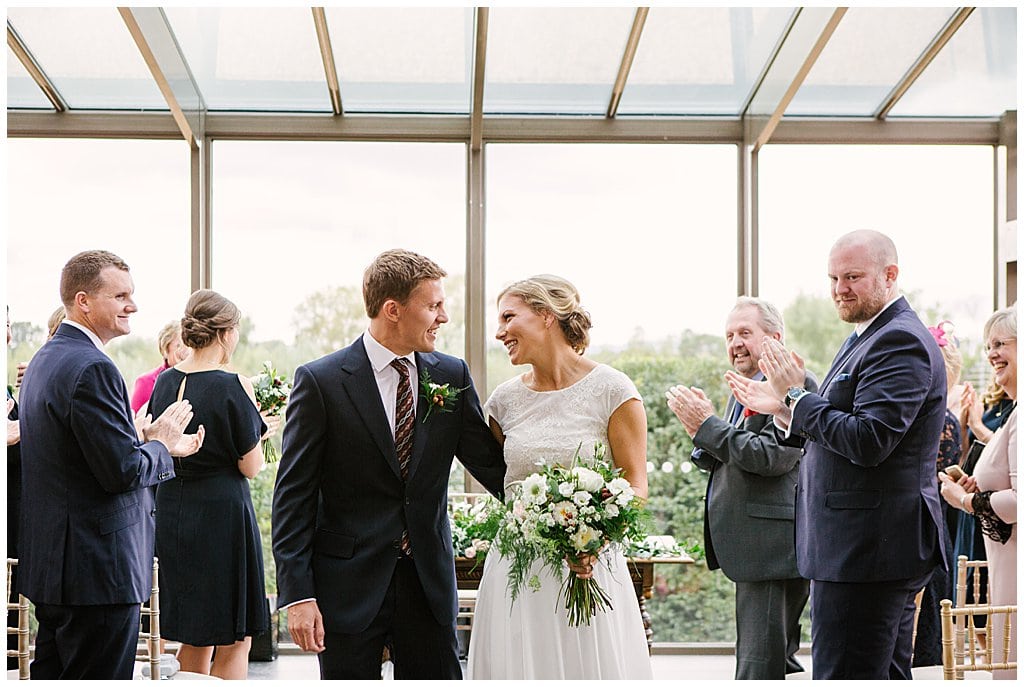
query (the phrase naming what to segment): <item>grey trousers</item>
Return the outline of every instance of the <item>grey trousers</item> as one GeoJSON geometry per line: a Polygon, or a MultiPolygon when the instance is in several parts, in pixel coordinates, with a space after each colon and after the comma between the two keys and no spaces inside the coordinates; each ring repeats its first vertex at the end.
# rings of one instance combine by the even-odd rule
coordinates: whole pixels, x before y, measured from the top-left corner
{"type": "Polygon", "coordinates": [[[800,642],[800,617],[809,595],[809,581],[800,578],[751,582],[736,582],[736,622],[737,630],[735,679],[785,679],[786,674],[804,670],[795,658],[800,642]]]}

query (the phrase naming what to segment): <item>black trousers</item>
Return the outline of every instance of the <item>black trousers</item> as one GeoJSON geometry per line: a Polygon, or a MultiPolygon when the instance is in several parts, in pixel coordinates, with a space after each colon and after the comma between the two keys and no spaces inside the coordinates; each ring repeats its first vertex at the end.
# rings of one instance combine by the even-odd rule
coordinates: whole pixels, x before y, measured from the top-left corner
{"type": "Polygon", "coordinates": [[[428,605],[413,560],[409,558],[400,558],[380,610],[366,631],[354,634],[326,632],[325,649],[318,655],[322,679],[380,679],[382,654],[385,644],[389,644],[395,679],[462,679],[454,621],[446,625],[438,624],[428,605]]]}
{"type": "Polygon", "coordinates": [[[915,596],[931,579],[932,571],[912,579],[871,583],[848,583],[811,581],[812,666],[813,679],[866,679],[873,680],[896,679],[912,679],[911,666],[915,596]]]}
{"type": "Polygon", "coordinates": [[[117,605],[75,606],[36,604],[36,615],[39,625],[34,659],[30,666],[30,679],[93,679],[104,680],[132,678],[140,623],[140,603],[117,605]]]}

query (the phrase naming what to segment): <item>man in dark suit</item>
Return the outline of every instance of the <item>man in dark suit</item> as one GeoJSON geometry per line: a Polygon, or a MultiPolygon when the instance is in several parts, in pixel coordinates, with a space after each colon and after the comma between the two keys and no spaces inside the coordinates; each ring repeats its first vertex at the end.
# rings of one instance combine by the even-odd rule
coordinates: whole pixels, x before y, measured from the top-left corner
{"type": "Polygon", "coordinates": [[[146,441],[139,440],[130,410],[129,397],[122,375],[101,347],[112,339],[130,332],[129,317],[135,310],[132,279],[123,260],[105,251],[85,251],[70,259],[62,271],[60,290],[67,317],[53,337],[37,352],[25,373],[20,396],[22,495],[19,590],[35,604],[39,626],[31,679],[131,679],[138,638],[141,602],[150,596],[155,507],[152,486],[175,475],[168,447],[181,457],[197,451],[203,434],[182,437],[192,413],[187,400],[169,407],[156,421],[139,423],[146,441]]]}
{"type": "MultiPolygon", "coordinates": [[[[704,537],[707,563],[710,570],[721,568],[736,587],[736,679],[785,679],[786,674],[804,670],[796,658],[800,640],[800,617],[809,595],[809,583],[797,573],[794,540],[794,509],[800,449],[780,445],[769,415],[748,411],[731,396],[723,417],[716,416],[712,404],[700,389],[677,386],[668,391],[668,404],[693,440],[693,463],[710,473],[705,504],[704,537]]],[[[753,380],[764,379],[758,368],[764,338],[784,339],[783,315],[771,304],[757,298],[741,297],[726,321],[727,356],[737,373],[753,380]]],[[[805,380],[806,389],[815,390],[818,386],[810,373],[805,380]]]]}
{"type": "Polygon", "coordinates": [[[789,438],[804,445],[805,455],[801,463],[796,513],[797,558],[800,574],[811,579],[812,657],[814,679],[910,679],[915,594],[926,585],[935,566],[948,560],[939,530],[943,525],[935,478],[935,463],[946,405],[945,367],[935,340],[899,292],[896,248],[889,237],[874,231],[858,231],[842,236],[830,251],[828,267],[833,301],[842,320],[856,324],[855,332],[838,353],[817,394],[803,388],[803,362],[776,342],[766,341],[761,367],[768,379],[756,383],[728,372],[729,381],[738,399],[759,411],[772,413],[789,438]]]}
{"type": "Polygon", "coordinates": [[[455,624],[457,604],[451,535],[447,517],[447,483],[454,455],[494,494],[501,491],[505,469],[502,453],[486,423],[465,361],[434,352],[437,329],[448,320],[444,307],[443,270],[425,256],[394,249],[378,256],[364,274],[363,295],[370,322],[366,333],[349,346],[297,369],[283,436],[283,453],[273,501],[273,541],[280,603],[288,608],[290,634],[303,650],[318,652],[323,679],[379,679],[383,646],[389,644],[397,678],[461,679],[455,624]],[[458,397],[444,400],[422,392],[426,382],[447,386],[458,397]]]}

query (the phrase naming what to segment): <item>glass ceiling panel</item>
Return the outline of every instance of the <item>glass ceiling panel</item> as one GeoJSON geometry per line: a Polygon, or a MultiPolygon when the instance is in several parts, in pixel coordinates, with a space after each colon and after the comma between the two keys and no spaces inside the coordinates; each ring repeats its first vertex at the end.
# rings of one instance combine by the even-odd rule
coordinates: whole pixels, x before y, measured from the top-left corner
{"type": "Polygon", "coordinates": [[[53,110],[53,106],[33,79],[9,46],[7,53],[7,104],[9,108],[42,108],[53,110]]]}
{"type": "Polygon", "coordinates": [[[653,7],[648,16],[619,108],[619,114],[735,115],[739,114],[777,44],[793,12],[792,8],[677,8],[653,7]]]}
{"type": "Polygon", "coordinates": [[[584,114],[603,115],[607,109],[635,13],[632,8],[520,8],[499,7],[491,9],[488,26],[487,61],[485,75],[484,112],[490,114],[584,114]]]}
{"type": "Polygon", "coordinates": [[[212,111],[288,111],[331,112],[330,100],[312,14],[308,7],[277,8],[257,7],[233,8],[196,8],[166,7],[165,13],[196,81],[208,109],[212,111]]]}
{"type": "Polygon", "coordinates": [[[957,8],[882,8],[850,7],[786,111],[786,115],[871,116],[944,26],[957,8]]]}
{"type": "Polygon", "coordinates": [[[1017,12],[1015,7],[977,7],[950,41],[889,113],[889,117],[910,116],[997,116],[1008,110],[1017,109],[1017,12]]]}
{"type": "Polygon", "coordinates": [[[53,8],[24,8],[8,7],[8,18],[44,71],[71,108],[98,109],[168,110],[167,105],[126,26],[114,7],[92,8],[69,7],[53,8]]]}
{"type": "Polygon", "coordinates": [[[350,8],[326,7],[326,13],[340,86],[344,112],[382,113],[469,114],[474,35],[472,8],[350,8]]]}

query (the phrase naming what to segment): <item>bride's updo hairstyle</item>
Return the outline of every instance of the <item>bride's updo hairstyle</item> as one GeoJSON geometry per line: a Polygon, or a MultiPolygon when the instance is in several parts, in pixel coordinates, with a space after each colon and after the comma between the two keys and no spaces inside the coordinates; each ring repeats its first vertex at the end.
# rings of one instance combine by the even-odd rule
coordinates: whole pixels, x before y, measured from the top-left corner
{"type": "Polygon", "coordinates": [[[236,305],[226,298],[213,290],[201,289],[191,295],[186,305],[184,316],[181,320],[182,342],[191,349],[202,349],[221,339],[225,332],[239,325],[241,314],[236,305]]]}
{"type": "Polygon", "coordinates": [[[541,274],[516,282],[505,288],[498,296],[498,301],[508,295],[520,297],[535,313],[548,312],[554,315],[566,339],[575,352],[582,356],[589,344],[589,330],[592,326],[590,315],[581,307],[579,292],[573,284],[557,275],[541,274]]]}

